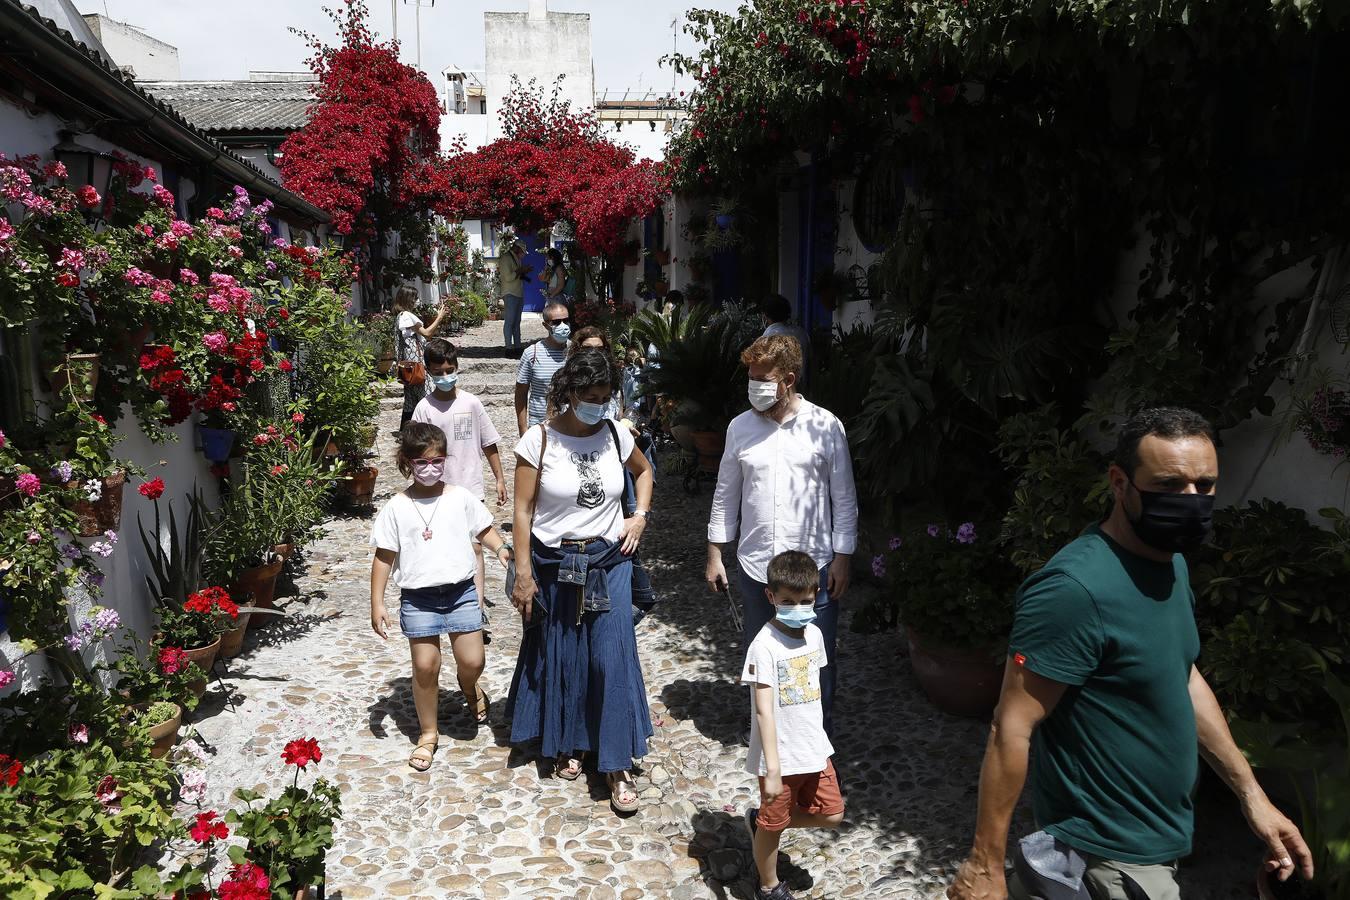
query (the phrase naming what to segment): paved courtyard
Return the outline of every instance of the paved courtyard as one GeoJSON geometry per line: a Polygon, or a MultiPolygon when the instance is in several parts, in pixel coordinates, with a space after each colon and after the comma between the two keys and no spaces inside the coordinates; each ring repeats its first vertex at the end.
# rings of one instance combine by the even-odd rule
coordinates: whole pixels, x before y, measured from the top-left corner
{"type": "MultiPolygon", "coordinates": [[[[736,683],[742,654],[725,598],[709,595],[700,581],[710,486],[688,497],[675,477],[658,484],[654,520],[642,547],[662,602],[637,631],[655,733],[638,779],[643,806],[636,815],[621,819],[611,810],[603,778],[593,775],[574,783],[552,778],[532,753],[509,747],[504,703],[520,634],[518,619],[503,593],[502,571],[489,561],[492,637],[483,684],[495,700],[490,727],[475,728],[456,689],[448,646],[442,675],[441,746],[429,771],[417,774],[405,764],[417,734],[406,642],[395,634],[384,644],[369,630],[368,599],[370,513],[335,518],[297,566],[284,620],[254,632],[223,678],[231,698],[214,685],[197,714],[199,732],[210,746],[211,805],[224,809],[234,785],[275,792],[291,776],[278,755],[293,737],[316,736],[325,754],[316,772],[340,783],[345,810],[327,866],[329,897],[745,898],[753,896],[753,868],[739,813],[757,798],[753,780],[743,772],[749,694],[736,683]]],[[[849,809],[838,833],[789,832],[780,855],[780,874],[801,897],[938,898],[970,840],[986,724],[942,715],[928,704],[914,682],[898,634],[861,635],[842,630],[836,761],[849,809]]],[[[511,405],[514,363],[489,352],[500,340],[500,323],[488,323],[453,340],[463,348],[461,385],[483,399],[502,436],[509,484],[516,430],[511,405]]],[[[1187,897],[1246,897],[1256,861],[1239,828],[1225,827],[1184,871],[1187,897]]],[[[381,413],[376,505],[405,484],[391,462],[400,402],[390,396],[381,413]]],[[[536,318],[526,323],[526,339],[543,335],[536,318]]],[[[391,586],[387,601],[396,614],[397,590],[391,586]]],[[[846,602],[859,602],[867,588],[860,586],[846,602]]]]}

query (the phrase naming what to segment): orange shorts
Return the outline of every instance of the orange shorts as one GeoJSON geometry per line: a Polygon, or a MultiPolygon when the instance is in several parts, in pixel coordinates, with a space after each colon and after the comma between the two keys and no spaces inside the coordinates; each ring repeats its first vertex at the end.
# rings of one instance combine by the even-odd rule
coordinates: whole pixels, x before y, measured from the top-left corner
{"type": "Polygon", "coordinates": [[[793,808],[797,808],[809,814],[832,815],[843,813],[845,808],[837,777],[832,761],[828,760],[825,769],[817,773],[807,773],[782,777],[784,791],[772,804],[764,798],[764,778],[760,776],[761,806],[757,812],[756,827],[772,832],[782,831],[788,826],[793,808]]]}

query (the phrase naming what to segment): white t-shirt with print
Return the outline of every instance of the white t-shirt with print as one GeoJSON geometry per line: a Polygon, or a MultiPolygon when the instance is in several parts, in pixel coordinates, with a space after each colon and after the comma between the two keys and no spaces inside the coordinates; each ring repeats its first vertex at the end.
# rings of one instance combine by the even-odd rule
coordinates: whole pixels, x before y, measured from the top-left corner
{"type": "Polygon", "coordinates": [[[440,497],[412,499],[404,492],[395,493],[380,511],[372,528],[370,543],[373,547],[394,551],[397,555],[392,571],[393,582],[401,589],[422,588],[461,583],[474,577],[477,569],[473,539],[493,524],[492,517],[483,502],[458,485],[446,485],[440,497]],[[429,528],[432,538],[424,539],[424,531],[429,528]]]}
{"type": "MultiPolygon", "coordinates": [[[[828,664],[821,631],[812,623],[804,627],[802,639],[791,638],[771,622],[764,626],[750,644],[741,678],[741,683],[770,685],[773,689],[780,772],[782,776],[822,772],[834,750],[824,730],[819,671],[828,664]]],[[[746,771],[759,777],[767,774],[752,688],[751,697],[751,732],[746,771]]]]}
{"type": "Polygon", "coordinates": [[[453,400],[443,400],[431,392],[417,404],[412,416],[412,421],[433,424],[446,434],[447,450],[443,481],[448,484],[461,485],[477,498],[483,497],[484,481],[482,461],[484,457],[483,448],[499,444],[500,436],[477,396],[457,388],[453,400]]]}
{"type": "MultiPolygon", "coordinates": [[[[628,459],[634,447],[633,435],[625,428],[616,426],[618,449],[609,426],[602,422],[596,433],[589,437],[571,437],[549,428],[545,460],[536,500],[533,535],[547,546],[556,547],[565,539],[600,537],[615,541],[621,536],[623,523],[621,500],[624,487],[623,461],[628,459]]],[[[542,426],[532,426],[514,448],[518,458],[538,469],[542,426]]]]}

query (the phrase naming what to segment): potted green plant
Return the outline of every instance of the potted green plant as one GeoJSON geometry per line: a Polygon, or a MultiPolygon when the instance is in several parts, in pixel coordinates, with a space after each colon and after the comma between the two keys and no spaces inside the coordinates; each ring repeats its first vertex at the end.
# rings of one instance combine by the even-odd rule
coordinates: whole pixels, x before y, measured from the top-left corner
{"type": "MultiPolygon", "coordinates": [[[[182,648],[188,660],[209,674],[220,650],[222,636],[236,627],[240,610],[223,588],[212,586],[190,594],[181,607],[169,602],[162,602],[159,611],[159,636],[157,641],[160,645],[182,648]]],[[[204,676],[194,687],[199,696],[205,690],[206,684],[204,676]]]]}
{"type": "Polygon", "coordinates": [[[309,789],[299,787],[300,772],[322,759],[322,751],[315,739],[293,739],[283,748],[282,759],[297,768],[293,782],[279,796],[257,804],[264,799],[258,792],[240,788],[234,795],[246,804],[246,810],[227,812],[226,820],[246,843],[229,848],[230,859],[238,865],[248,862],[263,868],[274,897],[285,899],[304,896],[307,889],[323,882],[326,852],[334,845],[333,825],[341,816],[340,791],[335,785],[320,776],[309,789]]]}
{"type": "Polygon", "coordinates": [[[175,703],[168,701],[156,701],[144,709],[138,717],[139,724],[147,729],[152,743],[151,755],[155,758],[160,758],[166,755],[176,742],[181,721],[181,708],[175,703]]]}
{"type": "Polygon", "coordinates": [[[1019,574],[994,541],[979,538],[975,524],[967,521],[952,531],[943,523],[933,523],[912,534],[891,539],[888,549],[873,560],[873,571],[887,586],[889,603],[895,604],[906,629],[912,669],[923,691],[938,708],[955,715],[984,716],[992,710],[998,699],[1019,574]]]}
{"type": "Polygon", "coordinates": [[[1260,900],[1350,900],[1350,790],[1350,687],[1327,671],[1324,686],[1340,716],[1338,735],[1335,740],[1319,741],[1317,731],[1296,725],[1272,726],[1269,722],[1231,721],[1233,736],[1254,767],[1298,774],[1290,780],[1298,800],[1300,830],[1313,855],[1315,874],[1311,882],[1302,882],[1296,877],[1281,883],[1263,869],[1258,872],[1257,887],[1260,900]]]}

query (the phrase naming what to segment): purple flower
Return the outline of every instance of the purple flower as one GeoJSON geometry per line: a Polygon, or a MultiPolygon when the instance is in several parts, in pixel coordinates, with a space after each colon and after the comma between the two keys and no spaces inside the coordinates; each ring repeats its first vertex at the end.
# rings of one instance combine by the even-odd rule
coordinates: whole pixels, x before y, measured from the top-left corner
{"type": "Polygon", "coordinates": [[[102,558],[109,558],[114,552],[114,548],[112,544],[104,541],[96,541],[90,546],[90,550],[102,558]]]}
{"type": "Polygon", "coordinates": [[[105,634],[110,633],[118,629],[121,625],[119,613],[115,609],[107,608],[103,608],[98,611],[94,618],[94,627],[100,632],[105,634]]]}
{"type": "Polygon", "coordinates": [[[873,557],[872,564],[872,571],[874,576],[880,578],[886,576],[886,569],[885,560],[883,556],[879,554],[873,557]]]}
{"type": "Polygon", "coordinates": [[[976,536],[975,527],[973,522],[966,522],[959,527],[956,534],[956,539],[959,543],[966,544],[974,543],[976,536]]]}
{"type": "Polygon", "coordinates": [[[888,543],[889,550],[898,550],[902,545],[902,538],[899,536],[892,536],[888,543]]]}
{"type": "Polygon", "coordinates": [[[939,537],[941,530],[940,524],[929,524],[927,527],[927,533],[930,537],[935,538],[939,537]]]}
{"type": "Polygon", "coordinates": [[[36,531],[31,530],[27,533],[26,538],[27,542],[31,545],[35,545],[41,541],[41,535],[36,531]]]}
{"type": "Polygon", "coordinates": [[[0,670],[0,690],[7,687],[16,680],[16,676],[14,672],[10,670],[0,670]]]}
{"type": "Polygon", "coordinates": [[[69,482],[73,475],[73,467],[69,461],[62,461],[57,466],[52,469],[53,476],[58,478],[63,483],[69,482]]]}
{"type": "Polygon", "coordinates": [[[71,652],[78,652],[84,647],[84,639],[78,634],[65,635],[63,639],[66,645],[71,652]]]}
{"type": "Polygon", "coordinates": [[[87,725],[83,724],[72,724],[69,729],[68,734],[68,738],[72,743],[85,744],[89,743],[89,730],[87,725]]]}
{"type": "Polygon", "coordinates": [[[61,548],[61,553],[64,558],[72,560],[79,559],[82,554],[81,548],[74,544],[64,544],[61,548]]]}

